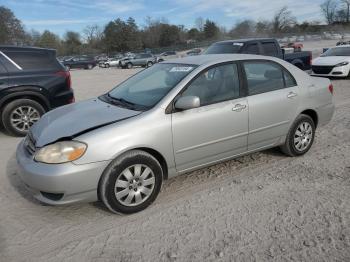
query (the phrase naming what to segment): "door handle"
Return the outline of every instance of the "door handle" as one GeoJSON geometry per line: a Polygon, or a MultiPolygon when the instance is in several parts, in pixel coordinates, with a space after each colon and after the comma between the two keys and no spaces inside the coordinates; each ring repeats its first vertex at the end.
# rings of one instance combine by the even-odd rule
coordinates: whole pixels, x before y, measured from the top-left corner
{"type": "Polygon", "coordinates": [[[236,104],[235,107],[232,108],[232,111],[239,112],[240,112],[246,108],[248,106],[240,104],[236,104]]]}
{"type": "Polygon", "coordinates": [[[297,96],[297,94],[293,92],[290,92],[287,96],[287,98],[293,98],[297,96]]]}

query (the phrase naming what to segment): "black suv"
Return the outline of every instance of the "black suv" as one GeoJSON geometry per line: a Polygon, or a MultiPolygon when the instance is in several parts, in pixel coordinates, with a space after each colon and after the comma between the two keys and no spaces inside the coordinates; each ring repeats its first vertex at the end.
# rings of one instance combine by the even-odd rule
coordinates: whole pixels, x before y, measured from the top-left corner
{"type": "Polygon", "coordinates": [[[68,60],[64,60],[63,63],[69,71],[70,68],[71,69],[75,68],[86,69],[93,69],[97,64],[97,62],[94,57],[84,56],[75,56],[77,57],[72,57],[72,58],[68,60]]]}
{"type": "Polygon", "coordinates": [[[0,46],[0,122],[8,133],[17,136],[24,136],[28,130],[44,113],[53,108],[74,102],[74,94],[71,88],[71,79],[70,74],[62,64],[56,60],[56,50],[28,47],[0,46]]]}

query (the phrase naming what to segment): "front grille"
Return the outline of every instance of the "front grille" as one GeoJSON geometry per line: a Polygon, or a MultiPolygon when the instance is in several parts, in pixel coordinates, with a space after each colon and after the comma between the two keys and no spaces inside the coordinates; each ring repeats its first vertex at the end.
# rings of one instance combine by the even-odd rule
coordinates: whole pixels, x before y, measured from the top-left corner
{"type": "Polygon", "coordinates": [[[29,154],[32,155],[34,154],[36,150],[35,143],[36,143],[31,133],[32,132],[29,132],[26,137],[24,143],[24,145],[29,154]]]}
{"type": "Polygon", "coordinates": [[[312,71],[317,74],[328,74],[333,70],[334,66],[312,66],[312,71]]]}

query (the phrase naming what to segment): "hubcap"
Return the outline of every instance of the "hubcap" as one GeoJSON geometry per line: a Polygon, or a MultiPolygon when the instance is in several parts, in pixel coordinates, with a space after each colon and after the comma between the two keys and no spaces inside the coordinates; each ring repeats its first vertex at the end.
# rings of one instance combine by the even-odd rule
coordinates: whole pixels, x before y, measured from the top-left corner
{"type": "Polygon", "coordinates": [[[125,169],[117,178],[115,185],[115,195],[118,201],[122,204],[126,206],[135,206],[139,205],[148,199],[152,193],[155,185],[155,178],[154,174],[151,169],[147,166],[142,164],[136,164],[138,165],[133,165],[125,169]]]}
{"type": "Polygon", "coordinates": [[[295,148],[299,151],[304,151],[310,144],[312,140],[313,134],[312,126],[307,122],[302,122],[297,128],[294,137],[294,144],[295,148]]]}
{"type": "Polygon", "coordinates": [[[34,108],[30,106],[21,106],[12,111],[12,112],[10,116],[11,125],[17,130],[21,132],[27,132],[32,125],[39,120],[40,116],[39,112],[34,108]]]}

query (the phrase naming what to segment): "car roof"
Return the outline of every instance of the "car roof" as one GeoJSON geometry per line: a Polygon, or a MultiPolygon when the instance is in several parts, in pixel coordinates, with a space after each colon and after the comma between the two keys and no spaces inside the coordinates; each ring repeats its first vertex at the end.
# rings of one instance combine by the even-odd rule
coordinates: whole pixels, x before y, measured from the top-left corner
{"type": "Polygon", "coordinates": [[[350,44],[345,44],[347,45],[340,45],[333,47],[330,48],[337,48],[350,47],[350,44]]]}
{"type": "Polygon", "coordinates": [[[0,45],[0,50],[3,51],[20,51],[49,51],[56,52],[56,50],[54,49],[42,48],[36,47],[18,46],[4,45],[0,45]]]}
{"type": "Polygon", "coordinates": [[[217,63],[233,61],[241,60],[245,60],[262,59],[274,61],[277,60],[273,57],[270,57],[258,55],[242,54],[207,54],[209,55],[188,56],[181,58],[170,59],[163,62],[161,63],[170,63],[187,64],[198,65],[202,65],[210,63],[217,63]]]}
{"type": "Polygon", "coordinates": [[[238,39],[228,40],[220,41],[213,44],[228,43],[232,43],[236,42],[243,43],[255,41],[276,41],[275,39],[271,38],[249,38],[245,39],[238,39]]]}

